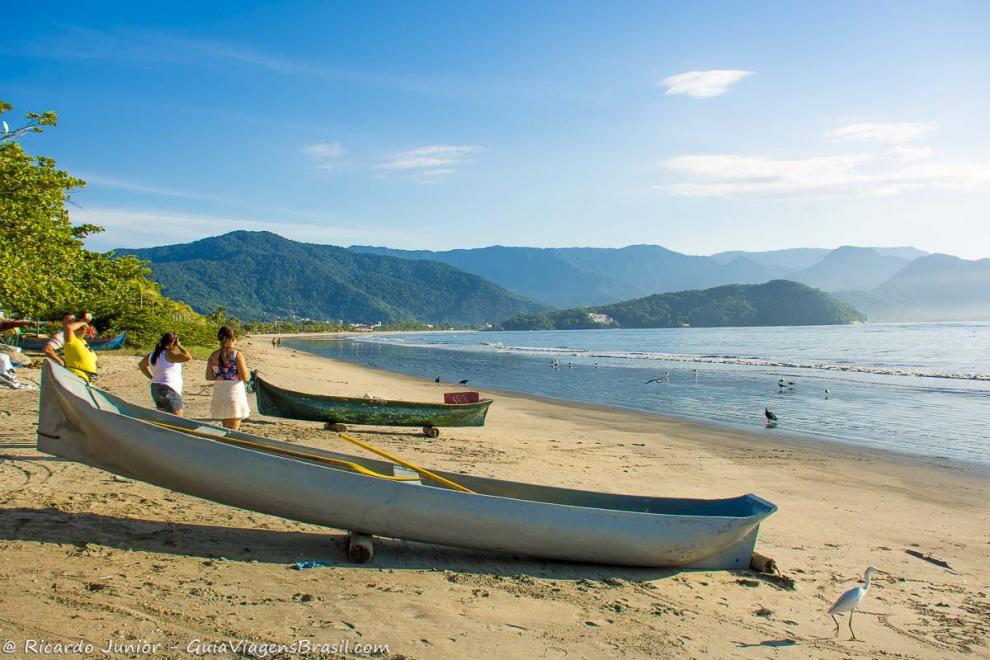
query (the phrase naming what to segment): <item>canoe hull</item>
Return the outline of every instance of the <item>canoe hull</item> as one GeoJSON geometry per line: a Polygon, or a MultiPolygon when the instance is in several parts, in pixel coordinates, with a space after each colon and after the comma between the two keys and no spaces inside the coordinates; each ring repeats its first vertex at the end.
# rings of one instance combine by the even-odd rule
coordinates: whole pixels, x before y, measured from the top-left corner
{"type": "Polygon", "coordinates": [[[94,339],[86,340],[92,350],[97,351],[102,351],[117,350],[123,347],[126,337],[126,332],[123,331],[114,337],[106,339],[94,339]]]}
{"type": "MultiPolygon", "coordinates": [[[[191,428],[207,428],[219,434],[227,431],[136,406],[87,384],[64,369],[46,362],[43,371],[38,437],[38,450],[121,475],[220,503],[304,522],[374,535],[550,559],[629,566],[740,569],[748,567],[760,523],[777,508],[753,494],[721,501],[627,496],[539,486],[447,473],[439,473],[477,492],[472,494],[441,487],[383,480],[313,462],[236,446],[153,425],[155,421],[191,428]]],[[[380,472],[391,472],[390,463],[308,448],[310,453],[354,461],[380,472]]],[[[230,436],[273,447],[299,450],[301,446],[231,431],[230,436]]]]}
{"type": "Polygon", "coordinates": [[[318,395],[295,392],[276,387],[255,375],[254,382],[258,410],[261,414],[299,420],[362,425],[418,427],[475,427],[484,425],[487,412],[493,400],[484,400],[470,404],[425,403],[318,395]]]}

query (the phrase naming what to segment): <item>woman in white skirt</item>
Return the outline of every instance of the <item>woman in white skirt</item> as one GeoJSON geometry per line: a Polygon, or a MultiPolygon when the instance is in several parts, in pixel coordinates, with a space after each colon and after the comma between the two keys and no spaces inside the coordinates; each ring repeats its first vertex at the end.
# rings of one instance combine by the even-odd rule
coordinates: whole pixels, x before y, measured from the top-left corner
{"type": "Polygon", "coordinates": [[[236,332],[229,326],[222,326],[218,333],[220,348],[209,356],[206,374],[207,381],[215,381],[211,406],[210,417],[221,419],[224,427],[237,431],[242,419],[251,416],[247,399],[245,383],[250,377],[243,355],[234,349],[237,339],[236,332]]]}

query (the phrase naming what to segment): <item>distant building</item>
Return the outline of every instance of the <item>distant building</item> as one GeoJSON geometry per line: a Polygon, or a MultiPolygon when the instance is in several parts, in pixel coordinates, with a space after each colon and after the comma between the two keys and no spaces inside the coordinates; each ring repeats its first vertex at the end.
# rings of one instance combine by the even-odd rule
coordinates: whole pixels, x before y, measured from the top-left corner
{"type": "Polygon", "coordinates": [[[599,313],[588,312],[587,315],[590,321],[596,324],[605,325],[609,325],[613,323],[613,321],[608,315],[599,313]]]}

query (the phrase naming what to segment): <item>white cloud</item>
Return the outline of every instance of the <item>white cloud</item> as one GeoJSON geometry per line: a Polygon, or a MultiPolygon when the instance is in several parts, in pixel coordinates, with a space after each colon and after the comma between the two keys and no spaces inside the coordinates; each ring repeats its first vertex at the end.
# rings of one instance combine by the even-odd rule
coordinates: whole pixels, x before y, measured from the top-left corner
{"type": "Polygon", "coordinates": [[[928,158],[926,154],[914,153],[912,159],[883,152],[797,159],[778,159],[764,156],[724,155],[681,156],[664,162],[665,167],[683,180],[655,187],[674,195],[698,197],[743,197],[776,198],[801,196],[852,197],[889,196],[922,189],[968,190],[990,186],[990,162],[946,162],[928,158]]]}
{"type": "Polygon", "coordinates": [[[906,161],[912,161],[921,160],[930,157],[933,153],[932,147],[918,147],[896,146],[885,153],[891,158],[906,161]]]}
{"type": "Polygon", "coordinates": [[[191,193],[176,189],[152,186],[132,181],[124,180],[114,176],[96,173],[84,173],[77,175],[82,179],[86,181],[87,187],[101,187],[149,194],[198,201],[215,201],[215,198],[191,193]]]}
{"type": "Polygon", "coordinates": [[[453,145],[431,145],[393,155],[390,160],[380,165],[376,169],[386,170],[409,171],[425,175],[436,176],[453,174],[457,166],[465,162],[466,156],[471,153],[481,151],[482,147],[466,145],[459,146],[453,145]]]}
{"type": "Polygon", "coordinates": [[[695,98],[710,98],[719,96],[725,93],[730,86],[753,74],[753,71],[739,70],[717,70],[693,71],[668,77],[660,81],[659,85],[667,87],[666,95],[686,95],[695,98]]]}
{"type": "Polygon", "coordinates": [[[318,169],[336,169],[339,165],[339,158],[347,153],[341,144],[336,142],[322,142],[306,146],[303,150],[310,158],[314,166],[318,169]]]}
{"type": "Polygon", "coordinates": [[[124,247],[131,248],[146,247],[187,242],[238,230],[257,231],[270,231],[292,240],[329,244],[342,244],[379,242],[404,238],[400,233],[382,232],[380,228],[367,228],[353,229],[334,225],[324,221],[285,223],[272,218],[240,217],[181,213],[143,209],[109,208],[70,208],[72,223],[91,223],[104,227],[106,231],[86,239],[89,249],[104,250],[124,247]]]}
{"type": "Polygon", "coordinates": [[[925,136],[934,130],[935,126],[932,122],[861,122],[839,127],[829,132],[828,136],[837,141],[858,141],[891,144],[900,144],[913,141],[925,136]]]}

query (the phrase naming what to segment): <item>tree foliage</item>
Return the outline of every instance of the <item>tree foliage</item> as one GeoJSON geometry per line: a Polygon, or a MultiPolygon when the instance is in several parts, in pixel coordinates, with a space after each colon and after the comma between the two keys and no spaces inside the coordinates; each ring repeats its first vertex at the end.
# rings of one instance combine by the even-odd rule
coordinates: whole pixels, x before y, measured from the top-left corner
{"type": "MultiPolygon", "coordinates": [[[[186,334],[208,342],[214,341],[215,333],[212,327],[189,307],[161,296],[158,285],[148,277],[151,271],[137,257],[98,253],[85,249],[83,239],[103,229],[91,224],[72,225],[67,208],[73,191],[85,186],[84,181],[58,169],[52,157],[28,155],[16,139],[26,134],[41,132],[45,126],[55,126],[58,118],[53,111],[42,113],[27,113],[25,126],[13,130],[4,122],[0,138],[0,294],[0,309],[11,315],[45,320],[58,318],[65,311],[91,310],[98,329],[108,332],[127,330],[132,341],[142,345],[155,341],[161,332],[182,328],[186,334]]],[[[0,100],[0,115],[10,111],[13,106],[0,100]]]]}
{"type": "MultiPolygon", "coordinates": [[[[23,315],[42,316],[71,303],[78,294],[77,278],[85,257],[82,240],[89,233],[100,230],[92,226],[72,227],[66,207],[72,190],[82,187],[84,182],[56,168],[54,160],[43,156],[33,157],[27,154],[18,142],[7,137],[18,131],[5,131],[0,146],[0,252],[3,256],[3,266],[0,270],[0,304],[6,309],[23,315]]],[[[9,111],[10,104],[0,103],[0,110],[9,111]]],[[[45,125],[55,125],[53,116],[45,125]]]]}

